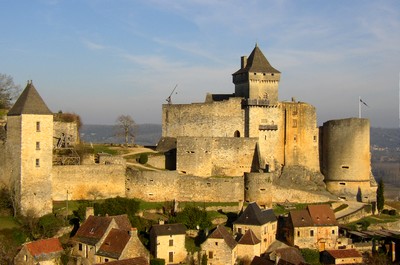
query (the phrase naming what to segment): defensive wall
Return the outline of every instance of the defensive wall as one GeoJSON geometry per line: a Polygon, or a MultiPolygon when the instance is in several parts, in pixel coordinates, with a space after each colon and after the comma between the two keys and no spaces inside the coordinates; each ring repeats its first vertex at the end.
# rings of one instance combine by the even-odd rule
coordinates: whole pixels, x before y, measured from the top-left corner
{"type": "Polygon", "coordinates": [[[162,106],[162,136],[165,137],[191,136],[202,137],[234,137],[237,131],[240,135],[244,135],[244,117],[241,105],[242,98],[229,98],[229,100],[219,101],[208,103],[176,104],[172,105],[166,104],[162,106]]]}
{"type": "Polygon", "coordinates": [[[184,175],[180,174],[176,171],[144,171],[128,170],[126,181],[126,196],[129,198],[139,198],[148,201],[172,201],[170,200],[185,201],[214,202],[238,202],[244,200],[244,186],[243,177],[215,177],[205,178],[188,175],[184,175]]]}
{"type": "Polygon", "coordinates": [[[64,137],[68,144],[73,145],[79,144],[80,140],[78,126],[76,122],[72,122],[54,121],[53,124],[54,122],[53,136],[54,146],[57,146],[58,140],[62,140],[63,136],[64,137]]]}
{"type": "Polygon", "coordinates": [[[126,169],[124,165],[103,165],[96,164],[92,165],[84,165],[62,166],[54,166],[52,172],[52,199],[56,201],[62,200],[66,200],[68,191],[68,199],[73,200],[80,200],[82,199],[93,200],[95,195],[98,198],[109,198],[118,196],[125,197],[125,173],[126,169]]]}
{"type": "Polygon", "coordinates": [[[192,175],[205,177],[216,176],[243,176],[243,172],[251,172],[255,166],[253,164],[257,162],[257,167],[259,162],[254,160],[258,138],[216,137],[177,137],[177,171],[192,175]]]}

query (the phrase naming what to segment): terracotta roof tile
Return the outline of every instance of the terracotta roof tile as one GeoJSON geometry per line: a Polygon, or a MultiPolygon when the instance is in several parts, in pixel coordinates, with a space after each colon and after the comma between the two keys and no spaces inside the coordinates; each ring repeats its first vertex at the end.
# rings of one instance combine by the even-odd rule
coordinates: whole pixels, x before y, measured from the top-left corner
{"type": "Polygon", "coordinates": [[[218,225],[215,229],[208,237],[209,238],[213,238],[224,239],[224,240],[228,246],[232,249],[237,245],[237,243],[234,239],[233,237],[226,229],[223,225],[218,225]]]}
{"type": "Polygon", "coordinates": [[[285,262],[287,262],[282,264],[292,264],[297,265],[306,263],[305,262],[305,261],[299,250],[299,249],[292,247],[288,247],[286,248],[282,248],[275,250],[276,254],[280,257],[280,261],[285,262]]]}
{"type": "Polygon", "coordinates": [[[248,229],[245,233],[240,239],[238,242],[238,244],[247,245],[255,245],[260,243],[261,242],[254,233],[251,229],[248,229]]]}
{"type": "Polygon", "coordinates": [[[131,237],[127,231],[113,228],[110,231],[96,254],[102,256],[118,259],[121,255],[131,237]]]}
{"type": "Polygon", "coordinates": [[[52,113],[47,106],[35,88],[32,83],[28,83],[26,87],[17,100],[13,106],[9,111],[7,115],[10,116],[17,116],[23,114],[33,114],[48,115],[52,115],[52,113]]]}
{"type": "Polygon", "coordinates": [[[289,215],[289,219],[290,219],[294,227],[306,227],[313,226],[313,222],[307,210],[303,209],[304,210],[298,210],[290,211],[289,215]]]}
{"type": "Polygon", "coordinates": [[[333,257],[337,259],[342,258],[349,258],[358,257],[362,257],[362,255],[355,249],[337,249],[333,250],[326,250],[326,252],[330,254],[333,257]]]}
{"type": "Polygon", "coordinates": [[[58,238],[51,238],[47,239],[44,239],[27,243],[25,245],[30,254],[36,258],[42,255],[55,254],[53,253],[61,252],[64,250],[63,249],[60,242],[58,238]]]}
{"type": "Polygon", "coordinates": [[[254,256],[254,257],[251,263],[249,264],[252,265],[275,265],[275,262],[267,259],[263,257],[254,256]]]}
{"type": "Polygon", "coordinates": [[[328,204],[322,204],[320,205],[308,205],[307,208],[309,212],[314,224],[319,226],[328,225],[338,225],[337,221],[336,220],[335,215],[333,211],[328,204]]]}

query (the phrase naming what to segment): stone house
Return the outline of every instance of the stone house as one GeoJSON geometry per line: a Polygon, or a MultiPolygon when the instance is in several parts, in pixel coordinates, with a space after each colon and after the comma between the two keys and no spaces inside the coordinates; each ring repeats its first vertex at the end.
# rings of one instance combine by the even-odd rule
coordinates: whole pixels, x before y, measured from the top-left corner
{"type": "Polygon", "coordinates": [[[260,256],[261,252],[260,253],[261,247],[260,249],[261,242],[254,233],[252,229],[248,229],[243,236],[242,235],[238,241],[237,248],[238,257],[242,259],[248,260],[252,260],[254,256],[260,256]]]}
{"type": "Polygon", "coordinates": [[[108,234],[107,236],[96,253],[96,262],[107,262],[111,261],[128,259],[129,258],[142,257],[149,261],[150,257],[149,253],[142,243],[138,237],[136,228],[132,228],[128,234],[125,230],[117,229],[113,228],[108,234]]]}
{"type": "Polygon", "coordinates": [[[308,248],[317,249],[320,251],[327,249],[335,249],[338,237],[338,225],[333,211],[327,203],[322,205],[308,205],[306,209],[290,211],[287,224],[288,224],[286,238],[291,245],[301,248],[308,248]]]}
{"type": "Polygon", "coordinates": [[[239,217],[233,224],[233,232],[239,236],[246,234],[247,230],[251,229],[256,237],[260,240],[260,253],[264,253],[273,242],[275,241],[277,229],[277,219],[272,209],[265,210],[261,210],[261,209],[256,202],[251,202],[239,217]]]}
{"type": "Polygon", "coordinates": [[[148,260],[146,258],[140,257],[136,257],[138,258],[133,258],[121,260],[107,262],[103,263],[98,263],[94,265],[101,265],[105,264],[110,265],[148,265],[150,264],[148,260]]]}
{"type": "Polygon", "coordinates": [[[49,239],[44,239],[23,244],[21,249],[14,259],[14,264],[29,265],[44,264],[49,265],[53,265],[60,264],[61,260],[61,256],[64,251],[58,238],[51,238],[49,239]]]}
{"type": "Polygon", "coordinates": [[[321,263],[324,264],[363,264],[363,258],[361,254],[355,249],[337,249],[333,250],[326,250],[322,252],[321,253],[321,263]]]}
{"type": "Polygon", "coordinates": [[[175,264],[186,261],[187,253],[185,246],[186,228],[183,224],[159,224],[157,225],[153,225],[150,231],[150,249],[151,253],[155,258],[164,259],[166,264],[175,264]]]}
{"type": "Polygon", "coordinates": [[[223,225],[218,225],[212,233],[208,236],[206,240],[201,246],[201,248],[204,254],[207,255],[207,265],[231,265],[235,264],[237,257],[237,243],[232,236],[226,229],[223,225]]]}
{"type": "Polygon", "coordinates": [[[109,216],[96,216],[90,215],[80,227],[75,235],[71,240],[74,246],[72,253],[75,256],[80,257],[81,264],[94,264],[96,261],[96,256],[97,252],[100,248],[109,234],[112,229],[118,229],[124,231],[128,234],[131,230],[131,225],[127,215],[109,216]]]}

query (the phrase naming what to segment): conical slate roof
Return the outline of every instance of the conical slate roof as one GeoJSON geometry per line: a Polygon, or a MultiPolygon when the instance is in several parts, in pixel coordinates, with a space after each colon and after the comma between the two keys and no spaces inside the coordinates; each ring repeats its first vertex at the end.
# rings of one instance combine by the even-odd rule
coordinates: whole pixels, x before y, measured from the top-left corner
{"type": "Polygon", "coordinates": [[[26,87],[13,106],[9,111],[7,115],[10,116],[16,116],[24,114],[50,115],[52,115],[52,113],[47,106],[33,85],[32,82],[28,82],[26,87]]]}
{"type": "Polygon", "coordinates": [[[257,44],[248,58],[246,66],[243,68],[235,72],[233,75],[239,74],[247,72],[252,72],[273,73],[280,73],[279,71],[272,67],[258,46],[257,44]]]}

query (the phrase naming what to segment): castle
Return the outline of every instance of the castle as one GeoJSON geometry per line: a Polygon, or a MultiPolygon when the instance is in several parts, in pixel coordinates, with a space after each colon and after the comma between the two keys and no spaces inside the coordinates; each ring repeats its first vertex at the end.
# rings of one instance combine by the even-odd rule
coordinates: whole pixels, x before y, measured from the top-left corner
{"type": "Polygon", "coordinates": [[[347,200],[374,201],[376,186],[371,172],[369,142],[369,120],[356,118],[327,121],[318,129],[315,109],[312,105],[294,100],[290,102],[278,101],[278,90],[281,73],[270,64],[257,45],[248,57],[242,56],[240,69],[233,74],[234,94],[207,94],[204,103],[181,104],[166,104],[162,106],[162,138],[157,148],[165,154],[161,157],[150,158],[149,163],[166,170],[156,172],[131,170],[122,163],[111,162],[105,163],[83,162],[79,165],[55,165],[54,160],[54,145],[53,136],[60,133],[60,124],[55,125],[52,114],[30,81],[7,115],[7,134],[5,142],[0,148],[2,161],[1,172],[2,180],[13,189],[21,213],[25,214],[32,208],[39,216],[51,212],[52,200],[79,199],[89,199],[94,190],[101,193],[103,197],[125,196],[155,201],[179,200],[184,201],[256,201],[261,205],[288,200],[306,202],[324,200],[340,197],[347,200]]]}

